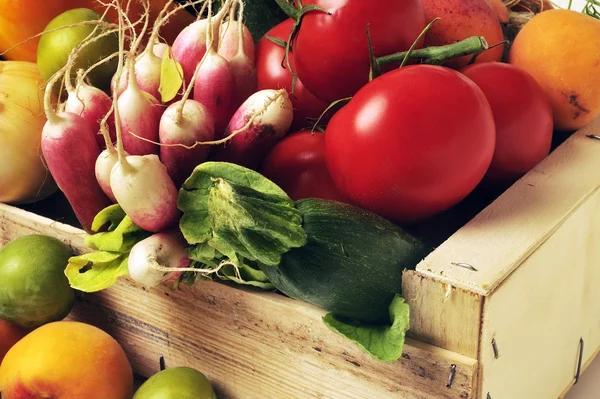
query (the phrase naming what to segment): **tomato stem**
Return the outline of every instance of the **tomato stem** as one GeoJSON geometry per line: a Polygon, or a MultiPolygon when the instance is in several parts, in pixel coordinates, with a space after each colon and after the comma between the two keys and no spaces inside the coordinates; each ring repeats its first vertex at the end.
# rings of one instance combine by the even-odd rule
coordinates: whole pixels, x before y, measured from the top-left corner
{"type": "Polygon", "coordinates": [[[487,41],[482,36],[473,36],[459,42],[442,46],[433,46],[415,50],[397,53],[377,58],[377,62],[380,67],[394,63],[403,62],[405,58],[413,60],[420,60],[423,64],[440,65],[451,59],[483,52],[489,48],[487,41]]]}

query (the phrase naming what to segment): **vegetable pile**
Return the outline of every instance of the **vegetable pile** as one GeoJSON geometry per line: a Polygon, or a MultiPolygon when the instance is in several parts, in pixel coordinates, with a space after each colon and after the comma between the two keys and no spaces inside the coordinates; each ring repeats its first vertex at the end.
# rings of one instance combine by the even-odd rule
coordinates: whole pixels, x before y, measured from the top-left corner
{"type": "Polygon", "coordinates": [[[148,288],[170,281],[174,288],[201,280],[222,280],[278,292],[329,311],[323,320],[330,329],[350,339],[381,361],[398,360],[409,325],[409,306],[401,297],[402,272],[415,267],[443,238],[431,233],[431,223],[444,215],[454,215],[457,223],[440,229],[451,232],[466,221],[462,208],[476,202],[478,210],[545,159],[559,138],[590,123],[600,115],[600,74],[589,75],[600,62],[600,23],[591,0],[583,13],[549,6],[546,1],[436,0],[318,0],[290,1],[196,0],[180,4],[169,2],[158,12],[148,0],[139,1],[145,12],[132,16],[128,1],[113,0],[104,10],[72,9],[56,16],[48,25],[38,48],[38,65],[46,81],[41,149],[44,162],[87,234],[85,244],[95,251],[70,258],[65,273],[72,287],[89,293],[108,288],[123,275],[148,288]],[[185,9],[194,9],[197,17],[171,40],[163,40],[160,30],[185,9]]]}

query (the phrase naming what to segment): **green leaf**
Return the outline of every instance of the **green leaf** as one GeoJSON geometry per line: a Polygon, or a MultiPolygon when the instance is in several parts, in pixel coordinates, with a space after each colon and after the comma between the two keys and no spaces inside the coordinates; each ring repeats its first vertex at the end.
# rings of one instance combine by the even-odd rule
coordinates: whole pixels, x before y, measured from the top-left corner
{"type": "Polygon", "coordinates": [[[125,216],[114,230],[106,232],[102,232],[91,235],[87,235],[84,239],[85,246],[95,250],[122,253],[128,252],[136,243],[152,234],[135,225],[129,216],[125,216]]]}
{"type": "Polygon", "coordinates": [[[72,288],[85,292],[96,292],[107,288],[116,282],[119,277],[129,274],[127,265],[128,255],[108,252],[92,252],[94,253],[84,254],[79,256],[71,257],[65,271],[67,277],[72,288]]]}
{"type": "Polygon", "coordinates": [[[126,215],[122,208],[118,204],[114,204],[107,207],[100,211],[95,217],[93,221],[91,229],[93,232],[97,232],[104,226],[109,223],[108,231],[113,231],[123,219],[126,215]]]}
{"type": "Polygon", "coordinates": [[[390,305],[389,310],[391,325],[369,325],[345,318],[334,315],[329,313],[323,317],[323,322],[333,331],[351,340],[377,360],[388,362],[392,362],[398,360],[402,354],[403,347],[406,333],[409,328],[409,306],[402,297],[396,295],[390,305]]]}
{"type": "Polygon", "coordinates": [[[170,50],[164,53],[161,64],[161,71],[159,87],[159,91],[163,104],[171,100],[176,96],[183,84],[183,70],[180,64],[172,58],[171,58],[170,50]]]}

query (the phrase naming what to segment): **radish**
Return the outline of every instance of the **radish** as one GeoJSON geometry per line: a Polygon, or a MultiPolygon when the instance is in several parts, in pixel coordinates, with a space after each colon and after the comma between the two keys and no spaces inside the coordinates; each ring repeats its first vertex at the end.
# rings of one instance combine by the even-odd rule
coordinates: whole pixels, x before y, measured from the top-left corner
{"type": "Polygon", "coordinates": [[[200,147],[195,145],[204,141],[210,141],[214,139],[214,121],[212,116],[202,104],[189,98],[193,85],[202,66],[206,59],[207,53],[196,67],[190,83],[182,99],[169,106],[161,118],[159,130],[160,144],[160,159],[166,166],[169,174],[178,188],[184,183],[196,166],[207,159],[210,147],[206,145],[200,147]]]}
{"type": "Polygon", "coordinates": [[[129,253],[128,262],[129,275],[135,282],[149,288],[154,287],[165,281],[178,279],[183,272],[182,270],[188,270],[192,260],[187,255],[185,249],[187,244],[181,233],[177,230],[170,230],[154,234],[135,244],[129,253]]]}
{"type": "Polygon", "coordinates": [[[235,78],[228,61],[218,54],[216,50],[217,46],[213,35],[214,31],[211,16],[211,6],[209,2],[208,22],[206,26],[206,52],[201,66],[197,73],[197,77],[194,84],[194,99],[205,106],[214,119],[215,137],[219,138],[223,137],[224,130],[234,113],[236,108],[235,102],[235,78]]]}
{"type": "Polygon", "coordinates": [[[170,105],[164,113],[161,119],[159,133],[161,144],[167,144],[160,147],[160,159],[166,166],[169,174],[177,187],[181,187],[183,183],[190,175],[196,166],[207,159],[211,147],[206,145],[189,148],[177,146],[168,146],[168,144],[183,144],[191,147],[197,142],[209,141],[214,139],[214,122],[212,117],[203,105],[196,101],[189,99],[179,101],[170,105]]]}
{"type": "Polygon", "coordinates": [[[166,52],[170,51],[170,47],[167,43],[158,42],[153,45],[152,50],[155,56],[162,59],[165,53],[166,52]]]}
{"type": "MultiPolygon", "coordinates": [[[[126,155],[124,148],[124,137],[121,125],[121,121],[125,119],[120,114],[122,106],[125,111],[132,112],[130,116],[135,116],[133,104],[123,103],[117,91],[114,96],[115,125],[117,134],[117,149],[118,159],[110,174],[110,187],[115,198],[120,206],[136,225],[147,231],[158,232],[176,223],[179,213],[177,206],[177,200],[178,192],[165,167],[156,154],[144,155],[126,155]]],[[[119,61],[116,76],[117,87],[122,76],[123,68],[124,39],[121,33],[119,41],[119,61]]],[[[122,95],[124,96],[133,88],[142,93],[137,87],[137,83],[132,78],[134,72],[130,68],[129,85],[122,95]]],[[[149,113],[139,113],[138,118],[147,118],[153,116],[149,113]]],[[[132,69],[133,54],[127,62],[132,69]]],[[[122,19],[120,15],[118,24],[122,25],[122,19]]],[[[158,126],[155,134],[158,136],[158,126]]]]}
{"type": "MultiPolygon", "coordinates": [[[[101,152],[96,161],[95,166],[95,175],[98,182],[103,191],[112,202],[116,203],[117,201],[110,186],[110,174],[114,166],[118,160],[118,154],[109,135],[107,127],[107,120],[109,116],[108,113],[101,122],[100,125],[100,131],[103,138],[104,138],[106,149],[101,152]]],[[[113,112],[112,106],[110,112],[113,112]]]]}
{"type": "MultiPolygon", "coordinates": [[[[220,28],[220,36],[218,49],[218,53],[227,60],[229,61],[239,53],[239,33],[240,25],[242,28],[242,34],[243,40],[244,52],[253,63],[255,59],[255,45],[250,31],[242,21],[238,17],[237,21],[230,17],[230,19],[222,24],[220,28]]],[[[233,11],[234,7],[231,8],[233,11]]]]}
{"type": "MultiPolygon", "coordinates": [[[[110,112],[112,105],[112,99],[103,91],[93,86],[86,84],[83,80],[83,70],[79,70],[76,87],[74,89],[69,78],[65,79],[65,84],[68,95],[65,105],[64,111],[73,113],[79,115],[87,122],[95,136],[96,141],[101,149],[105,148],[105,143],[104,139],[100,133],[100,121],[110,112]]],[[[114,122],[112,118],[108,120],[111,142],[115,141],[114,122]]]]}
{"type": "Polygon", "coordinates": [[[104,193],[94,177],[95,162],[100,152],[94,133],[83,118],[76,114],[68,112],[55,113],[51,106],[51,94],[55,83],[64,72],[64,67],[47,84],[44,101],[44,105],[47,121],[42,130],[41,150],[47,166],[53,178],[67,199],[81,225],[87,232],[91,232],[91,228],[94,217],[103,209],[112,203],[104,193]]]}
{"type": "MultiPolygon", "coordinates": [[[[159,124],[163,109],[158,100],[151,95],[139,89],[135,76],[133,59],[129,58],[127,62],[128,68],[128,83],[126,88],[120,96],[117,92],[118,98],[116,108],[118,110],[119,122],[123,131],[123,148],[131,155],[159,154],[159,150],[158,146],[152,142],[158,142],[158,136],[159,124]]],[[[115,118],[117,114],[115,111],[115,118]]]]}
{"type": "Polygon", "coordinates": [[[223,161],[235,163],[255,170],[262,160],[277,142],[289,131],[293,118],[292,105],[287,93],[284,89],[279,90],[265,89],[252,94],[239,108],[233,116],[226,130],[226,135],[232,136],[230,140],[224,144],[213,149],[212,159],[216,161],[223,161]]]}
{"type": "MultiPolygon", "coordinates": [[[[252,59],[247,55],[245,47],[245,40],[243,36],[244,30],[238,28],[238,51],[229,61],[229,65],[235,80],[235,95],[234,102],[236,109],[240,105],[252,94],[257,91],[258,81],[256,68],[252,59]]],[[[237,21],[238,25],[243,27],[243,13],[244,7],[243,0],[239,0],[239,12],[237,21]]],[[[251,54],[254,54],[254,48],[252,45],[251,54]]]]}
{"type": "MultiPolygon", "coordinates": [[[[214,17],[214,25],[209,24],[208,19],[197,20],[182,30],[175,39],[172,45],[173,56],[175,60],[181,64],[183,70],[185,83],[189,85],[197,65],[201,60],[206,52],[208,44],[207,31],[210,26],[212,26],[212,36],[218,39],[219,27],[222,21],[230,7],[233,0],[226,0],[219,11],[214,17]]],[[[209,10],[211,7],[212,0],[207,0],[209,10]]]]}

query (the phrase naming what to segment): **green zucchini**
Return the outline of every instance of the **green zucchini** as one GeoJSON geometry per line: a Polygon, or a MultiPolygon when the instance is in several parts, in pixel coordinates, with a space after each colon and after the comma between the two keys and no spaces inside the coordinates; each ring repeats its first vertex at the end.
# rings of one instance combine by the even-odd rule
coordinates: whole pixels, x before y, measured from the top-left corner
{"type": "Polygon", "coordinates": [[[433,249],[425,242],[383,218],[360,208],[333,201],[318,199],[303,199],[295,203],[303,218],[303,228],[307,235],[307,243],[299,248],[294,248],[283,254],[281,261],[277,266],[258,265],[276,288],[288,296],[307,302],[341,316],[367,323],[389,322],[388,308],[395,294],[401,293],[402,270],[413,267],[433,249]]]}

